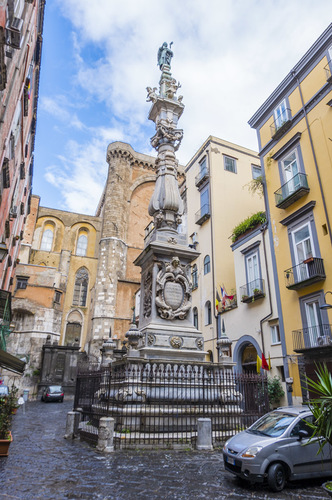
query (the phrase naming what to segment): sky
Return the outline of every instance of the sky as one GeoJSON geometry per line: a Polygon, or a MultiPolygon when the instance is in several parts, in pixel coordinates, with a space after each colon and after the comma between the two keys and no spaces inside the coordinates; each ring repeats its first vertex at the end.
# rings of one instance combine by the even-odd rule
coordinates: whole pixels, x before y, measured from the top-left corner
{"type": "Polygon", "coordinates": [[[41,196],[41,206],[94,215],[107,177],[106,149],[111,142],[122,141],[130,144],[135,151],[156,156],[149,139],[154,135],[154,123],[147,118],[152,103],[146,101],[146,87],[158,87],[161,72],[157,65],[157,52],[163,42],[173,42],[172,76],[182,85],[178,94],[183,95],[184,112],[179,123],[185,134],[176,158],[185,166],[208,137],[212,135],[257,151],[258,147],[256,133],[247,122],[331,22],[331,0],[93,0],[46,0],[34,165],[33,193],[41,196]]]}

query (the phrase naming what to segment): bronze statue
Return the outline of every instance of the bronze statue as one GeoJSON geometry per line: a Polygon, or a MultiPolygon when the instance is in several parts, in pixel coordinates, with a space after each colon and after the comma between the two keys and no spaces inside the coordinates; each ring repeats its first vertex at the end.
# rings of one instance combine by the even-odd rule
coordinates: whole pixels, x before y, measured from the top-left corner
{"type": "Polygon", "coordinates": [[[158,53],[158,63],[160,70],[162,70],[162,66],[165,65],[171,66],[171,60],[173,56],[173,53],[171,49],[173,42],[171,42],[169,47],[168,49],[168,45],[165,41],[162,46],[159,48],[158,53]]]}

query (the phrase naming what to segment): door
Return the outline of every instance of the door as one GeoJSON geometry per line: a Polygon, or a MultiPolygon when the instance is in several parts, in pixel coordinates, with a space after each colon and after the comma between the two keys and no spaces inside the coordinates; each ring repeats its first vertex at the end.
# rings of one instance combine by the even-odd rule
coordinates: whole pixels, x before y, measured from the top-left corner
{"type": "Polygon", "coordinates": [[[311,473],[322,474],[326,471],[331,471],[331,465],[329,451],[330,448],[327,444],[323,449],[323,453],[319,454],[318,452],[320,445],[316,440],[309,441],[313,433],[313,429],[307,423],[313,423],[313,416],[307,416],[297,422],[294,426],[290,434],[290,438],[297,438],[289,446],[293,466],[294,474],[308,474],[309,478],[311,473]],[[304,438],[300,440],[298,438],[300,430],[305,430],[308,434],[308,438],[304,438]]]}
{"type": "Polygon", "coordinates": [[[313,299],[312,301],[307,301],[305,304],[305,309],[307,325],[307,333],[304,329],[304,337],[305,343],[307,347],[313,347],[317,346],[317,338],[322,335],[322,324],[320,311],[319,307],[319,303],[317,299],[313,299]]]}
{"type": "Polygon", "coordinates": [[[313,257],[314,253],[313,242],[310,229],[309,222],[292,233],[296,267],[296,272],[294,273],[294,277],[297,282],[303,281],[309,278],[308,264],[304,262],[310,257],[313,257]]]}
{"type": "Polygon", "coordinates": [[[286,198],[299,189],[300,185],[300,178],[298,168],[298,164],[296,151],[295,150],[283,160],[283,167],[284,179],[285,183],[283,187],[283,197],[286,198]]]}
{"type": "Polygon", "coordinates": [[[275,118],[275,127],[277,131],[283,124],[287,119],[286,101],[284,99],[280,104],[275,110],[274,114],[275,118]]]}
{"type": "Polygon", "coordinates": [[[248,292],[248,296],[253,296],[254,294],[254,290],[259,289],[261,288],[260,281],[259,265],[258,258],[258,254],[256,253],[247,257],[247,274],[248,280],[247,284],[248,292]]]}

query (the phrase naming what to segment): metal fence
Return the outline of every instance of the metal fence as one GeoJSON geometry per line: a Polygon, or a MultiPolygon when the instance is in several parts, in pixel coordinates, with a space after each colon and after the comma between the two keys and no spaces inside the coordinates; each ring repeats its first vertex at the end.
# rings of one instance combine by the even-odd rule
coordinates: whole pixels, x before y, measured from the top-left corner
{"type": "Polygon", "coordinates": [[[115,448],[124,448],[145,446],[172,447],[176,445],[190,446],[195,445],[197,434],[197,418],[211,418],[213,439],[214,446],[221,445],[231,436],[250,425],[260,416],[267,412],[269,408],[266,376],[251,374],[236,374],[217,365],[146,363],[122,363],[103,370],[92,368],[78,372],[74,408],[82,412],[81,436],[90,440],[97,440],[99,419],[104,416],[114,417],[115,429],[114,442],[115,448]]]}

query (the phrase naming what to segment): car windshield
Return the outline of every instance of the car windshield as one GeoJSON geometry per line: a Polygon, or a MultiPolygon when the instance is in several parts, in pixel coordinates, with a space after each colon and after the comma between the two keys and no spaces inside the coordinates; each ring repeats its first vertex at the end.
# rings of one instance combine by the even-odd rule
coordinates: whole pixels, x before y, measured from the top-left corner
{"type": "Polygon", "coordinates": [[[255,434],[263,435],[273,437],[277,437],[284,433],[291,423],[293,423],[298,416],[283,412],[276,411],[268,414],[263,417],[249,428],[248,432],[255,434]]]}
{"type": "Polygon", "coordinates": [[[62,387],[60,386],[50,386],[49,388],[49,392],[52,393],[58,392],[62,392],[62,387]]]}

